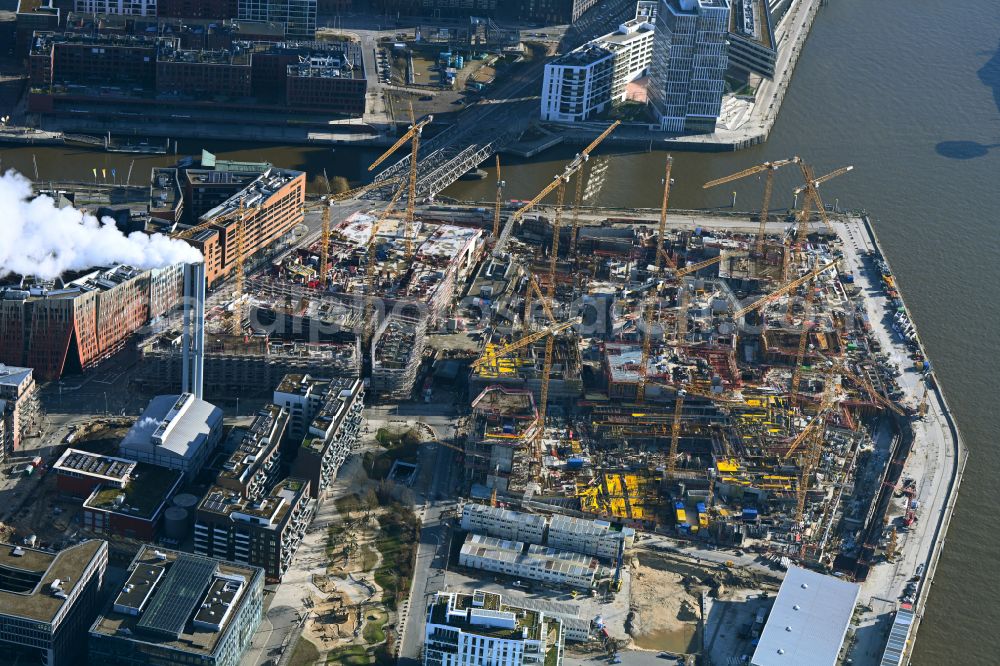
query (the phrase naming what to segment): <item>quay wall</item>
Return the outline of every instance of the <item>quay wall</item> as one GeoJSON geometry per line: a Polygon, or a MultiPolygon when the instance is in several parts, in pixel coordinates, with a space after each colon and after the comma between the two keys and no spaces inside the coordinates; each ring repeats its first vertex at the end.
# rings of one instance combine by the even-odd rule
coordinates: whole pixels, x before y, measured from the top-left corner
{"type": "MultiPolygon", "coordinates": [[[[913,648],[929,595],[930,587],[935,575],[955,507],[968,456],[968,452],[962,439],[956,422],[935,374],[933,384],[929,391],[934,397],[946,421],[951,437],[954,463],[948,485],[948,497],[943,511],[934,528],[934,545],[925,562],[925,573],[915,605],[914,621],[907,644],[907,653],[904,658],[904,663],[909,663],[913,648]]],[[[869,216],[865,214],[862,219],[866,231],[872,243],[878,250],[883,260],[889,263],[888,257],[879,243],[869,216]]],[[[905,302],[901,289],[899,298],[905,302]]],[[[917,337],[919,342],[919,329],[917,329],[917,337]]],[[[919,344],[923,350],[922,340],[919,344]]]]}

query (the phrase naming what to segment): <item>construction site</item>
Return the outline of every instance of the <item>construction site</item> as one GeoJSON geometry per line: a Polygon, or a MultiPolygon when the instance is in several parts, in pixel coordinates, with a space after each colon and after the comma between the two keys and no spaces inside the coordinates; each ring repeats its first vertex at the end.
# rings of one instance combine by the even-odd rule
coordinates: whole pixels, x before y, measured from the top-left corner
{"type": "MultiPolygon", "coordinates": [[[[419,119],[370,167],[373,171],[404,145],[410,154],[370,184],[319,200],[322,228],[252,276],[237,268],[233,296],[209,312],[205,383],[231,388],[273,384],[272,369],[368,378],[373,399],[408,400],[437,357],[468,367],[465,394],[474,426],[461,448],[470,496],[483,501],[597,519],[714,544],[754,549],[860,577],[892,545],[892,531],[873,526],[872,512],[880,494],[872,485],[855,482],[865,466],[884,465],[885,447],[895,454],[911,419],[920,418],[927,406],[900,402],[895,369],[883,358],[834,223],[840,221],[820,199],[819,185],[852,170],[846,166],[820,177],[799,157],[767,163],[705,184],[706,189],[755,175],[765,182],[759,214],[679,225],[668,216],[672,159],[665,158],[660,214],[599,218],[582,207],[591,154],[619,125],[613,122],[536,196],[513,207],[503,201],[503,182],[498,179],[494,207],[469,209],[418,204],[417,161],[422,129],[432,118],[419,119]],[[775,171],[799,171],[798,208],[773,215],[769,210],[775,171]],[[429,336],[466,332],[479,342],[475,353],[428,344],[429,336]]],[[[176,337],[164,333],[142,348],[150,379],[175,377],[176,337]]],[[[245,215],[237,197],[229,215],[245,215]]]]}

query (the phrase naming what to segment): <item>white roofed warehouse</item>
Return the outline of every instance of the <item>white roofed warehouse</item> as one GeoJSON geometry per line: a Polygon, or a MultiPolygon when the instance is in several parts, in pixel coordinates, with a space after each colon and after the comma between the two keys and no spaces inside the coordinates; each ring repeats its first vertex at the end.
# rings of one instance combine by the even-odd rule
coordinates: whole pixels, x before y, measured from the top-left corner
{"type": "Polygon", "coordinates": [[[838,656],[849,626],[860,591],[860,585],[834,577],[793,566],[789,568],[780,588],[772,609],[751,661],[752,666],[833,666],[838,663],[838,656]]]}

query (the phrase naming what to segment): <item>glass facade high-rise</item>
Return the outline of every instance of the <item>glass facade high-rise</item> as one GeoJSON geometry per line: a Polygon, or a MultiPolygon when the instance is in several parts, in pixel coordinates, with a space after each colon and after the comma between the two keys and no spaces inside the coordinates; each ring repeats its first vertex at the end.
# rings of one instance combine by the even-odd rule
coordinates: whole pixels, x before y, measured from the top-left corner
{"type": "Polygon", "coordinates": [[[727,38],[730,6],[728,0],[662,0],[656,19],[656,29],[650,73],[649,99],[660,121],[661,129],[668,132],[708,133],[714,131],[725,87],[725,73],[728,66],[728,51],[727,38]]]}
{"type": "Polygon", "coordinates": [[[286,37],[291,40],[311,40],[315,38],[317,14],[317,0],[239,0],[238,9],[238,17],[243,20],[264,21],[270,21],[284,23],[286,27],[286,37]]]}

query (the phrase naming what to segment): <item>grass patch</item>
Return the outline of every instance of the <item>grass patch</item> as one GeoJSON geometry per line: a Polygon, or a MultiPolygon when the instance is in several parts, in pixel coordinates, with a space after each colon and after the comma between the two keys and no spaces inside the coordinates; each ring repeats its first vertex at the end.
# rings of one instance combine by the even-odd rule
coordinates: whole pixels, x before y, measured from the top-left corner
{"type": "Polygon", "coordinates": [[[306,639],[300,637],[296,644],[289,662],[289,666],[310,666],[316,662],[320,655],[316,646],[306,639]]]}
{"type": "Polygon", "coordinates": [[[370,664],[370,659],[366,647],[361,645],[350,645],[335,650],[328,654],[327,663],[348,666],[360,666],[370,664]]]}
{"type": "Polygon", "coordinates": [[[410,587],[419,534],[417,518],[410,507],[397,503],[389,505],[387,512],[380,517],[380,529],[375,545],[382,556],[381,566],[373,572],[375,581],[383,590],[383,603],[390,609],[395,609],[397,600],[406,596],[410,587]]]}
{"type": "Polygon", "coordinates": [[[386,638],[384,627],[388,619],[388,614],[380,609],[372,608],[365,612],[365,622],[362,633],[363,638],[368,645],[374,645],[387,639],[386,638]]]}

